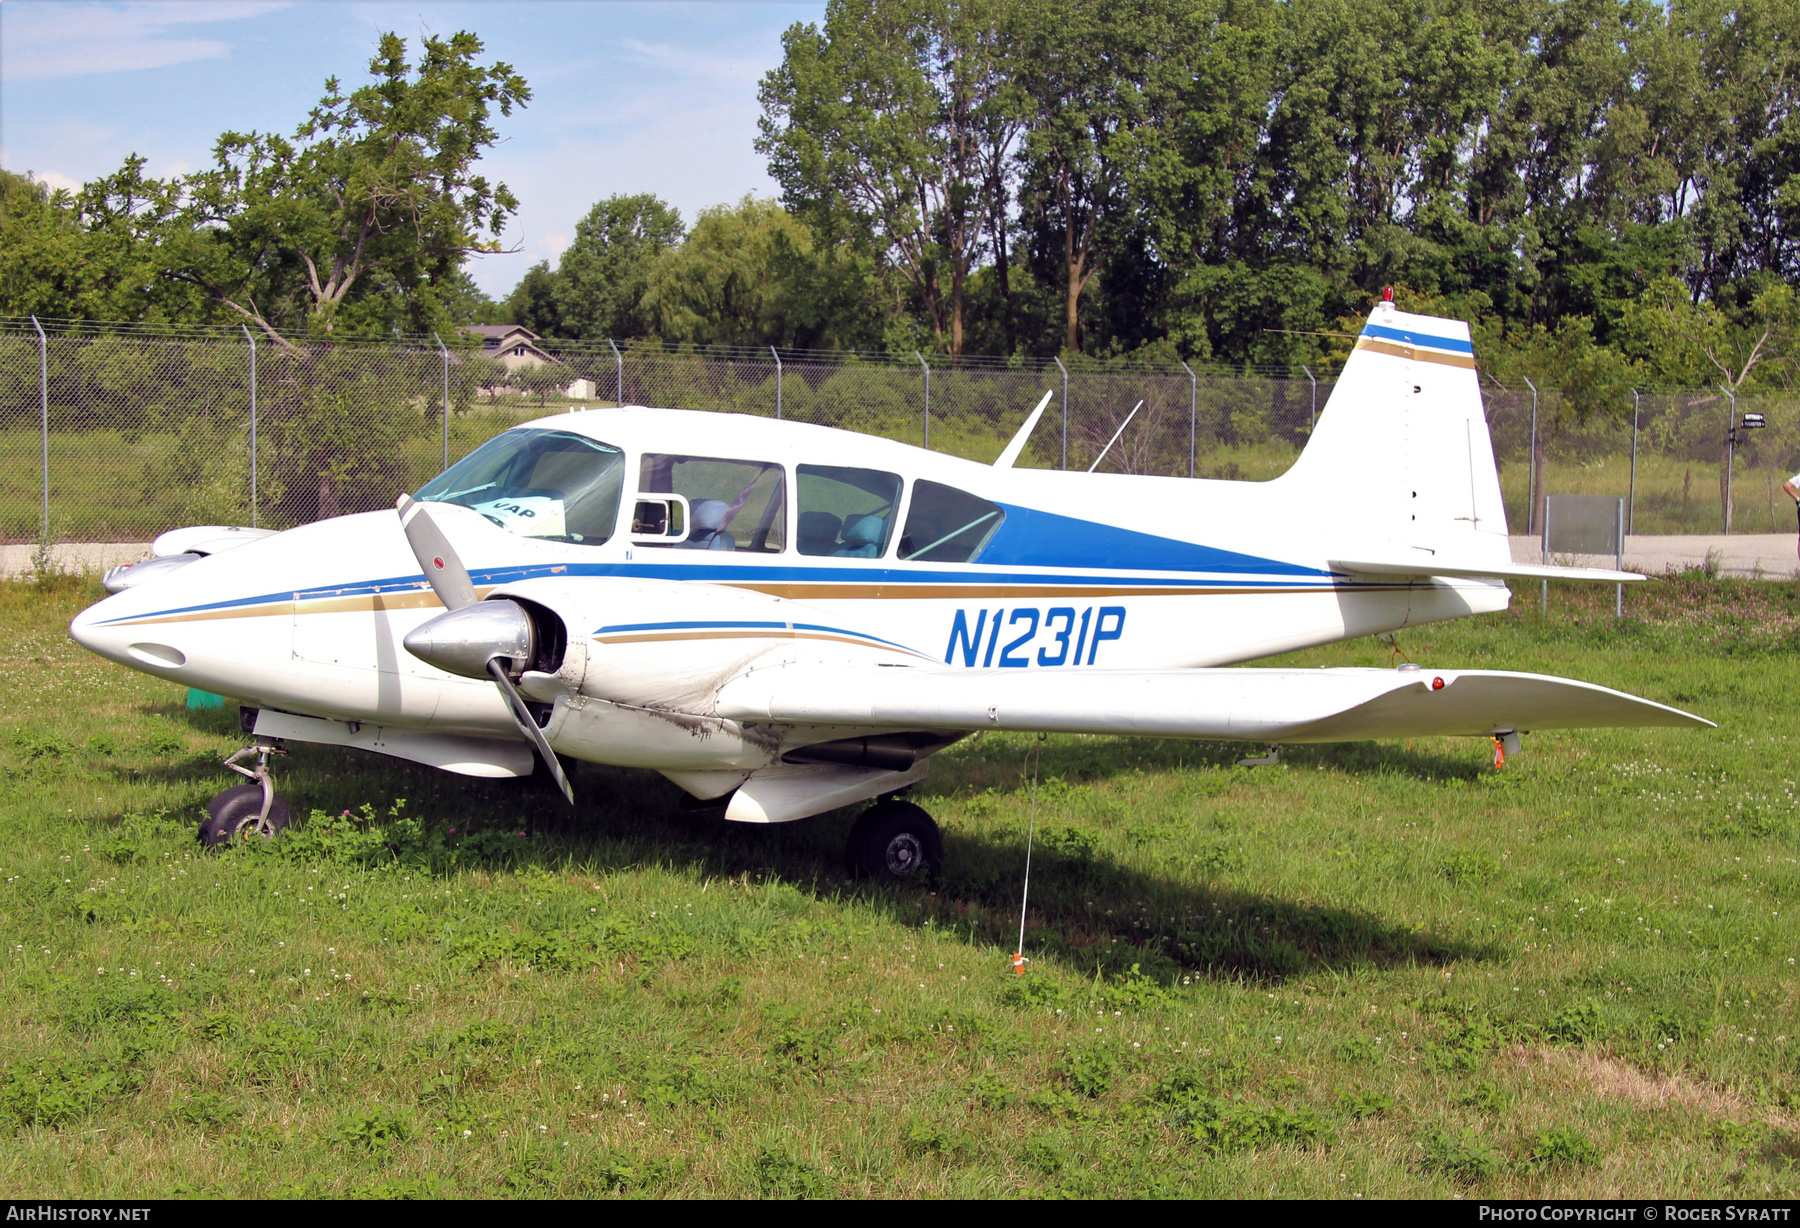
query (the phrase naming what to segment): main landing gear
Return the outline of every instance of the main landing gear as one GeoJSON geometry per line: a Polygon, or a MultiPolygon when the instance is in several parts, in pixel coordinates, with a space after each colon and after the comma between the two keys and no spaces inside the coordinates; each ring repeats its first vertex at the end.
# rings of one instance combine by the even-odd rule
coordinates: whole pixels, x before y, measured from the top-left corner
{"type": "Polygon", "coordinates": [[[882,799],[858,818],[848,836],[845,865],[853,877],[883,884],[909,884],[935,880],[943,865],[943,843],[940,828],[925,810],[917,805],[892,796],[882,799]]]}
{"type": "Polygon", "coordinates": [[[231,787],[214,796],[207,804],[208,817],[200,823],[198,837],[203,847],[214,848],[242,835],[256,834],[268,838],[287,828],[292,820],[288,804],[276,795],[268,768],[268,757],[272,754],[285,754],[285,748],[277,739],[247,747],[235,753],[224,762],[226,767],[250,779],[251,783],[231,787]],[[253,755],[257,757],[254,769],[243,766],[239,761],[253,755]]]}

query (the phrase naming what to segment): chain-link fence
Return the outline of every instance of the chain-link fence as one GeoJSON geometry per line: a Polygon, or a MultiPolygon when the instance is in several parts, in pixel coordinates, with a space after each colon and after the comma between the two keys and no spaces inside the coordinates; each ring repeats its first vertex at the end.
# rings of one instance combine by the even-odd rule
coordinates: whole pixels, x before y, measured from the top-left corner
{"type": "MultiPolygon", "coordinates": [[[[0,320],[0,538],[7,542],[136,542],[177,524],[224,523],[285,527],[332,515],[385,507],[490,436],[531,417],[625,403],[749,413],[857,430],[984,462],[994,459],[1045,391],[1053,403],[1018,463],[1038,468],[1101,469],[1105,471],[1266,481],[1287,470],[1304,445],[1333,385],[1325,372],[1233,372],[1185,366],[1005,362],[989,359],[724,349],[672,350],[654,343],[530,343],[513,356],[476,338],[415,338],[399,344],[295,344],[240,330],[157,328],[0,320]]],[[[1732,403],[1719,391],[1643,393],[1634,408],[1577,421],[1554,393],[1490,389],[1485,394],[1513,532],[1532,531],[1528,505],[1549,493],[1631,495],[1634,532],[1720,532],[1724,527],[1724,438],[1732,403]]],[[[1778,491],[1800,453],[1800,398],[1745,397],[1736,412],[1762,412],[1770,425],[1738,445],[1732,476],[1735,532],[1790,531],[1792,512],[1778,491]]]]}
{"type": "Polygon", "coordinates": [[[1623,397],[1615,413],[1577,417],[1554,391],[1485,389],[1484,396],[1512,532],[1537,533],[1546,494],[1610,495],[1627,497],[1627,532],[1633,534],[1793,533],[1796,529],[1795,506],[1781,488],[1800,466],[1800,393],[1736,395],[1719,388],[1641,390],[1623,397]],[[1738,433],[1734,447],[1728,428],[1747,414],[1762,414],[1767,427],[1738,433]],[[1535,419],[1536,463],[1532,464],[1535,419]]]}

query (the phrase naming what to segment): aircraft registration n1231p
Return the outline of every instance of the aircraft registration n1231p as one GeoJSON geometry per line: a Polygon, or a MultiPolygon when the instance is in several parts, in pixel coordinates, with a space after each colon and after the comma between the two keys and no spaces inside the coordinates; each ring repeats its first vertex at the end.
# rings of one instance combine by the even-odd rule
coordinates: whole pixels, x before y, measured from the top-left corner
{"type": "Polygon", "coordinates": [[[391,511],[342,516],[277,533],[207,527],[165,533],[152,560],[108,574],[110,596],[77,616],[70,633],[89,650],[161,678],[240,699],[252,743],[229,763],[252,780],[214,797],[200,835],[209,844],[287,824],[266,761],[287,740],[360,748],[479,777],[529,776],[536,756],[574,801],[558,757],[656,770],[729,821],[778,824],[876,798],[850,833],[851,870],[889,881],[932,873],[942,861],[942,837],[926,812],[897,796],[925,773],[931,754],[979,730],[1102,733],[1276,744],[1445,735],[1485,736],[1514,751],[1520,731],[1589,726],[1710,726],[1703,718],[1587,682],[1490,670],[1225,668],[1288,650],[1507,608],[1507,577],[1638,581],[1633,573],[1514,565],[1467,324],[1399,312],[1389,300],[1373,310],[1303,453],[1275,481],[1235,482],[1014,468],[1048,396],[992,466],[842,430],[739,415],[634,407],[554,415],[498,434],[391,511]]]}

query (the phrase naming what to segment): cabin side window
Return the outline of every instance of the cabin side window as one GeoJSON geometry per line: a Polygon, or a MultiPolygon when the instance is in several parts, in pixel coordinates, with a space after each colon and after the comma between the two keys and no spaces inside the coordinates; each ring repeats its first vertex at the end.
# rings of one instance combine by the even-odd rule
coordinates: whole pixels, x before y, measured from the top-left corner
{"type": "Polygon", "coordinates": [[[961,490],[921,479],[915,483],[898,551],[898,559],[942,563],[974,563],[1004,519],[1004,511],[997,505],[961,490]]]}
{"type": "Polygon", "coordinates": [[[883,556],[891,538],[903,482],[897,474],[869,469],[801,464],[796,469],[797,518],[796,523],[796,546],[800,555],[873,558],[883,556]]]}
{"type": "Polygon", "coordinates": [[[777,463],[670,454],[646,454],[642,459],[638,491],[646,493],[679,494],[688,501],[691,526],[686,540],[675,544],[673,548],[779,553],[785,542],[785,470],[777,463]]]}

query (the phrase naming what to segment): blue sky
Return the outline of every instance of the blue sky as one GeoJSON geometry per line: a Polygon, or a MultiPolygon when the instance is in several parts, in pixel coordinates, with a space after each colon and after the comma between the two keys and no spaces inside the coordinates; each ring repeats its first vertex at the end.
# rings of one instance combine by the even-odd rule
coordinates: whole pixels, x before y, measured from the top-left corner
{"type": "Polygon", "coordinates": [[[824,3],[526,0],[509,3],[366,3],[349,0],[152,0],[139,2],[4,0],[0,4],[0,164],[67,188],[108,172],[134,151],[147,157],[152,174],[169,175],[205,166],[215,137],[226,129],[292,132],[334,73],[348,86],[362,82],[379,32],[391,29],[408,38],[469,28],[485,41],[488,59],[505,59],[526,77],[535,95],[527,109],[499,122],[503,142],[484,159],[482,172],[511,186],[523,205],[506,237],[518,254],[484,257],[471,266],[477,280],[490,294],[504,294],[532,262],[557,256],[591,203],[615,192],[651,191],[676,205],[690,223],[702,207],[777,190],[755,150],[758,81],[781,60],[780,35],[793,22],[821,20],[824,3]]]}

